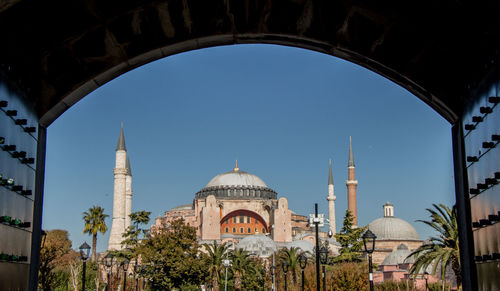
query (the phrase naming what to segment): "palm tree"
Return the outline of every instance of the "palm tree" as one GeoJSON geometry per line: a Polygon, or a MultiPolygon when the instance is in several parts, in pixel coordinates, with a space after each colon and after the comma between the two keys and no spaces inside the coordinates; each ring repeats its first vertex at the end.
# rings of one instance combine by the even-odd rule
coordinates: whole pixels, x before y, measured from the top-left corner
{"type": "Polygon", "coordinates": [[[289,249],[285,248],[280,251],[280,257],[282,261],[287,262],[288,266],[288,271],[291,272],[293,281],[295,284],[297,281],[297,273],[299,269],[299,256],[304,253],[300,248],[296,247],[292,247],[289,249]]]}
{"type": "Polygon", "coordinates": [[[437,205],[433,204],[434,209],[426,209],[430,213],[431,221],[417,220],[428,225],[438,232],[439,236],[430,238],[430,242],[421,246],[410,254],[408,257],[414,256],[415,260],[415,264],[410,268],[410,273],[415,275],[420,273],[421,270],[426,270],[432,264],[432,274],[435,274],[439,264],[441,267],[441,277],[444,281],[446,268],[450,265],[456,277],[457,285],[461,290],[461,284],[462,278],[460,264],[458,233],[457,220],[457,211],[456,206],[452,209],[442,204],[437,205]]]}
{"type": "Polygon", "coordinates": [[[96,255],[97,233],[99,232],[103,234],[107,231],[107,227],[105,221],[108,216],[107,214],[104,214],[104,209],[99,206],[94,206],[91,208],[89,208],[88,212],[83,212],[83,219],[85,223],[84,227],[83,234],[92,234],[92,261],[95,262],[96,260],[96,255]]]}
{"type": "Polygon", "coordinates": [[[223,268],[222,261],[227,254],[229,247],[227,243],[223,243],[217,246],[215,239],[212,244],[203,244],[204,248],[208,253],[209,260],[208,264],[210,277],[215,290],[219,290],[219,284],[221,280],[221,272],[223,268]]]}
{"type": "Polygon", "coordinates": [[[250,256],[248,252],[242,249],[237,249],[231,253],[232,265],[232,270],[234,274],[234,285],[236,290],[241,290],[242,281],[242,277],[248,273],[252,272],[252,266],[251,262],[249,258],[250,256]]]}

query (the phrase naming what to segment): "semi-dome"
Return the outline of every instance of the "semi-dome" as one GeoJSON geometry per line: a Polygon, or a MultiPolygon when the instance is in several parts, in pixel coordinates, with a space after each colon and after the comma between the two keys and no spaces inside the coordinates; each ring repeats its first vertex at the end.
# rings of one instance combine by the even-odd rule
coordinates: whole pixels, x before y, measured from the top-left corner
{"type": "Polygon", "coordinates": [[[266,185],[264,181],[255,175],[240,170],[236,162],[236,167],[231,171],[217,175],[209,181],[205,188],[196,193],[196,198],[204,198],[210,195],[213,195],[218,198],[231,199],[277,199],[277,193],[266,185]]]}
{"type": "Polygon", "coordinates": [[[414,261],[413,256],[409,258],[408,257],[411,253],[411,252],[405,244],[400,244],[397,248],[397,249],[392,252],[388,255],[386,257],[381,264],[382,265],[397,265],[405,263],[414,263],[414,261]]]}
{"type": "Polygon", "coordinates": [[[259,234],[247,236],[240,240],[236,246],[236,248],[245,250],[249,253],[254,254],[260,257],[268,257],[278,250],[276,243],[272,239],[265,235],[259,234]]]}
{"type": "Polygon", "coordinates": [[[419,236],[417,232],[411,224],[402,219],[394,217],[394,206],[388,202],[383,206],[384,217],[376,219],[368,225],[368,229],[369,229],[377,236],[376,240],[420,240],[419,236]]]}

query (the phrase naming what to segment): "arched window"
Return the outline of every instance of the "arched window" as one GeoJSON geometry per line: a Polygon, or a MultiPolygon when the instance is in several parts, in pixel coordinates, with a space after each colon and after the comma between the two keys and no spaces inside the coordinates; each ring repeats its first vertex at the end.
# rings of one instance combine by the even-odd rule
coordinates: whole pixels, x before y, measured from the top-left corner
{"type": "Polygon", "coordinates": [[[229,228],[227,226],[225,229],[226,234],[227,233],[229,232],[229,228]]]}
{"type": "Polygon", "coordinates": [[[244,233],[244,228],[242,226],[240,229],[240,233],[244,233]]]}
{"type": "Polygon", "coordinates": [[[235,233],[236,233],[236,228],[233,227],[232,232],[235,233]]]}
{"type": "Polygon", "coordinates": [[[262,229],[262,233],[265,233],[265,229],[263,227],[262,229]]]}
{"type": "Polygon", "coordinates": [[[248,228],[247,231],[247,233],[251,233],[251,228],[248,228]]]}

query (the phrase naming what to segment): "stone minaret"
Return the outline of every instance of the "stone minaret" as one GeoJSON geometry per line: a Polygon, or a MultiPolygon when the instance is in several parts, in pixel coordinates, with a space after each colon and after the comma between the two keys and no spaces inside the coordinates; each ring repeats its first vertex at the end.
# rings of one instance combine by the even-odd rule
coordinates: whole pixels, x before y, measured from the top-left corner
{"type": "MultiPolygon", "coordinates": [[[[123,239],[122,235],[125,231],[126,227],[126,207],[127,201],[126,197],[127,191],[127,176],[131,177],[127,168],[127,153],[125,144],[125,140],[123,132],[123,123],[121,129],[121,130],[116,149],[116,158],[114,172],[114,185],[113,208],[113,214],[111,230],[108,246],[108,250],[121,250],[122,246],[121,243],[123,239]]],[[[131,194],[131,188],[130,190],[130,196],[131,194]]],[[[131,186],[131,181],[129,185],[131,186]]]]}
{"type": "Polygon", "coordinates": [[[328,194],[327,198],[329,211],[329,229],[333,235],[336,233],[336,229],[335,210],[335,203],[336,197],[334,194],[334,184],[332,174],[332,163],[330,158],[329,164],[329,168],[328,189],[328,194]]]}
{"type": "Polygon", "coordinates": [[[125,229],[127,229],[127,227],[131,225],[130,217],[132,205],[132,197],[133,193],[132,188],[132,174],[130,164],[129,155],[127,152],[126,161],[126,170],[127,168],[126,180],[125,193],[126,197],[125,210],[125,229]]]}
{"type": "Polygon", "coordinates": [[[346,183],[348,195],[348,209],[354,217],[353,222],[353,226],[357,227],[358,223],[357,218],[357,208],[356,191],[358,182],[355,178],[355,169],[351,137],[350,138],[349,149],[348,172],[348,179],[346,183]]]}

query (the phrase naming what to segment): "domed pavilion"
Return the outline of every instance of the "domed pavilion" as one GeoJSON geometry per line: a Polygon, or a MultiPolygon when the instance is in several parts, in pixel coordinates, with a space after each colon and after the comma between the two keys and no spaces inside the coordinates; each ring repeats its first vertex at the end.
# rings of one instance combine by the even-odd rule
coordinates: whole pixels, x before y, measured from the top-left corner
{"type": "Polygon", "coordinates": [[[383,217],[377,219],[371,222],[368,227],[376,236],[375,250],[373,254],[373,262],[380,265],[393,251],[398,251],[398,246],[403,244],[409,252],[413,251],[422,245],[422,241],[414,227],[406,221],[400,218],[394,217],[394,206],[388,202],[383,205],[383,217]]]}

